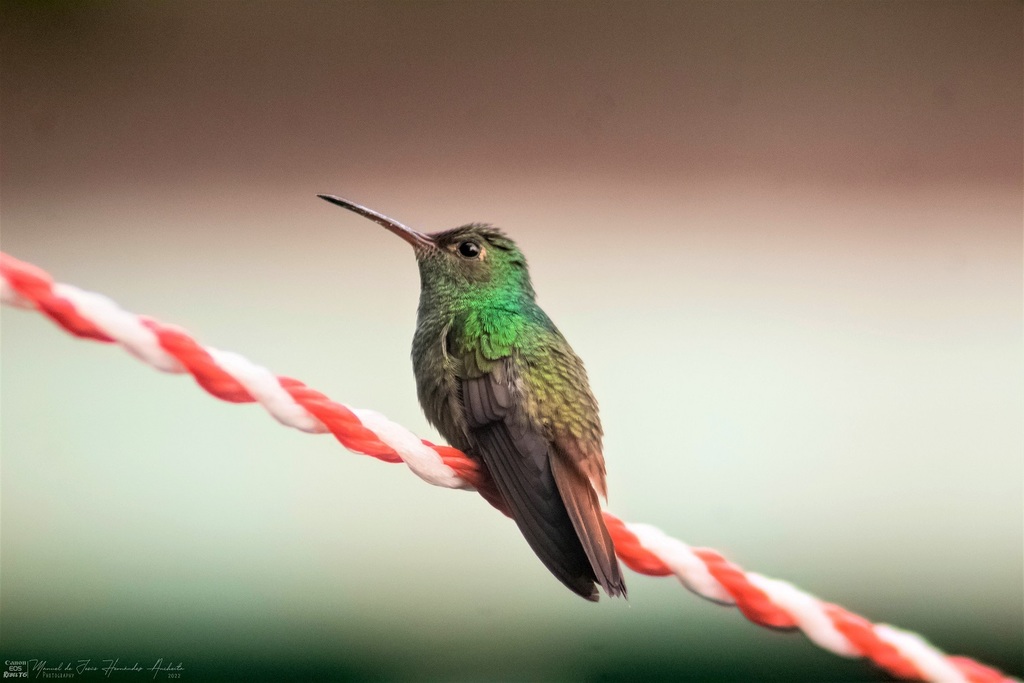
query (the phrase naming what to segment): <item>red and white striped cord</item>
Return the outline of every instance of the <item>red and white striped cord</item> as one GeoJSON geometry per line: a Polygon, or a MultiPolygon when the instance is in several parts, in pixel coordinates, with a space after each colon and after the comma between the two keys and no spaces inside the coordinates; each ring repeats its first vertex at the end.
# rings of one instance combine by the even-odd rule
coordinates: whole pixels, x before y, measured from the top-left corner
{"type": "MultiPolygon", "coordinates": [[[[43,270],[0,252],[0,301],[7,305],[40,311],[74,336],[118,344],[144,362],[167,373],[190,373],[202,388],[219,399],[239,403],[258,402],[280,423],[310,433],[331,433],[347,449],[393,463],[404,462],[420,479],[437,486],[478,491],[500,511],[503,506],[492,485],[468,456],[453,448],[424,441],[376,411],[352,408],[331,400],[297,380],[279,376],[237,354],[202,346],[182,329],[123,310],[108,297],[56,282],[43,270]]],[[[750,621],[765,627],[802,630],[814,644],[843,657],[865,657],[894,677],[953,683],[991,683],[1017,680],[969,658],[946,655],[917,634],[882,624],[875,624],[834,604],[824,602],[788,583],[743,570],[712,549],[691,547],[650,525],[627,523],[605,511],[605,517],[620,559],[635,572],[653,576],[675,576],[685,587],[700,596],[723,605],[735,605],[750,621]]]]}

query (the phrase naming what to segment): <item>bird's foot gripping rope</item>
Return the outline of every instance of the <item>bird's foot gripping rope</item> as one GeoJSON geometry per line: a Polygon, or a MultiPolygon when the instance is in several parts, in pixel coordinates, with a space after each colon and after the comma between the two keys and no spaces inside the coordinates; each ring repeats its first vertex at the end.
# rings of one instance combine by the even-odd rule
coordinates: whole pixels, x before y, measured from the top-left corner
{"type": "MultiPolygon", "coordinates": [[[[191,374],[204,390],[222,400],[239,403],[258,402],[280,423],[309,433],[331,433],[347,449],[393,463],[403,462],[419,477],[436,486],[477,490],[493,505],[504,512],[500,498],[474,462],[458,450],[425,441],[375,411],[351,408],[332,400],[295,379],[277,376],[239,355],[202,346],[182,329],[124,311],[107,297],[55,282],[42,270],[0,252],[0,301],[7,305],[40,311],[74,336],[118,344],[147,364],[166,372],[191,374]]],[[[826,603],[790,584],[741,569],[714,550],[691,547],[650,525],[626,523],[605,511],[605,519],[620,559],[635,572],[652,576],[675,576],[685,587],[700,596],[723,605],[735,605],[744,616],[760,626],[802,630],[813,643],[842,657],[864,657],[897,678],[947,682],[991,683],[1016,680],[971,659],[946,655],[916,634],[887,625],[875,624],[834,604],[826,603]]]]}

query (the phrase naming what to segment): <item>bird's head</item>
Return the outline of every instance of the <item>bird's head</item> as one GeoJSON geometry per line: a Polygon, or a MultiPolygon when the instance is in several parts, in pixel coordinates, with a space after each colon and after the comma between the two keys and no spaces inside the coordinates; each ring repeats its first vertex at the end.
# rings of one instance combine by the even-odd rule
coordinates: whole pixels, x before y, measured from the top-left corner
{"type": "Polygon", "coordinates": [[[486,299],[500,305],[504,301],[512,304],[524,297],[532,300],[535,296],[529,276],[526,260],[518,246],[500,230],[486,224],[474,223],[430,234],[421,233],[377,212],[344,199],[328,195],[317,195],[324,200],[350,210],[374,221],[401,238],[412,246],[419,265],[423,290],[459,301],[486,299]]]}

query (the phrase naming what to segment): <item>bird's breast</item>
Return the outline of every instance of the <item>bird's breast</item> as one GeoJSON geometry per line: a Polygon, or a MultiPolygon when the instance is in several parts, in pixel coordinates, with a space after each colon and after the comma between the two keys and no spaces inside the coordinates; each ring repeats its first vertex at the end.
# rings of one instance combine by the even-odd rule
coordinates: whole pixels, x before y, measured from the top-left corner
{"type": "Polygon", "coordinates": [[[425,317],[421,315],[413,338],[412,359],[416,382],[418,399],[427,419],[451,445],[464,450],[468,447],[465,419],[460,408],[458,393],[458,377],[454,359],[449,355],[446,340],[452,321],[450,317],[435,315],[425,317]]]}

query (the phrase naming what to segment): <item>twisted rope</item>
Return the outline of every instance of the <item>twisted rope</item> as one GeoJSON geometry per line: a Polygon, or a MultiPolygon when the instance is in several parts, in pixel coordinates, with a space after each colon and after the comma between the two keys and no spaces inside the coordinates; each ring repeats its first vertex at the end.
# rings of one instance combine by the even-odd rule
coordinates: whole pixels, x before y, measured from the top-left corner
{"type": "MultiPolygon", "coordinates": [[[[347,449],[391,463],[404,462],[415,474],[431,485],[477,491],[493,506],[508,514],[492,483],[471,459],[454,448],[431,444],[375,411],[347,407],[294,379],[278,376],[237,354],[202,346],[181,328],[124,311],[108,297],[55,282],[45,271],[0,252],[0,302],[14,307],[38,310],[74,336],[120,345],[147,364],[167,373],[189,373],[205,391],[220,399],[237,403],[260,403],[279,423],[310,433],[330,433],[347,449]]],[[[894,677],[949,683],[992,683],[1017,680],[969,658],[946,655],[917,634],[882,624],[875,624],[834,604],[826,603],[786,582],[745,571],[712,549],[693,548],[647,524],[627,523],[607,512],[603,513],[620,559],[633,571],[652,576],[675,576],[685,587],[700,596],[723,605],[735,605],[746,618],[758,625],[779,629],[800,629],[814,644],[843,657],[865,657],[894,677]]]]}

